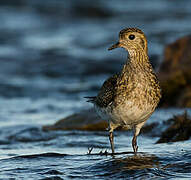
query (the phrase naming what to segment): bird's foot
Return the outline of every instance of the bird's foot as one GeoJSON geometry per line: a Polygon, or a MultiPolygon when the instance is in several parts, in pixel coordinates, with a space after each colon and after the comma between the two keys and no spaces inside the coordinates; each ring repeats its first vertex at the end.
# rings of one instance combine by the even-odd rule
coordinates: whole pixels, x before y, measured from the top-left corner
{"type": "Polygon", "coordinates": [[[88,151],[87,154],[90,155],[93,149],[93,147],[89,148],[88,147],[88,151]]]}
{"type": "Polygon", "coordinates": [[[138,150],[138,146],[136,144],[134,147],[133,145],[134,154],[136,155],[138,150]]]}
{"type": "Polygon", "coordinates": [[[107,150],[103,151],[101,150],[99,153],[99,155],[106,155],[106,157],[109,153],[107,150]]]}

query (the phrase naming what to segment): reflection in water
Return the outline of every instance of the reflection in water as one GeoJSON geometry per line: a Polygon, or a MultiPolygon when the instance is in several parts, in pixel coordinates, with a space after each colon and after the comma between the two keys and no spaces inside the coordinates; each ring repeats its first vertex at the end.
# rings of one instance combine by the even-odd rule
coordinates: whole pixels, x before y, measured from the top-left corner
{"type": "Polygon", "coordinates": [[[130,154],[129,152],[123,152],[122,155],[116,155],[108,160],[103,161],[100,163],[98,163],[89,168],[89,170],[98,172],[100,172],[96,175],[100,177],[102,176],[120,178],[126,177],[137,178],[150,176],[157,177],[162,176],[158,173],[160,169],[160,163],[158,160],[157,156],[151,154],[143,153],[138,153],[137,155],[133,155],[133,153],[130,154]]]}
{"type": "Polygon", "coordinates": [[[119,164],[121,166],[120,169],[127,170],[134,170],[150,168],[155,168],[159,166],[159,163],[156,156],[153,155],[143,154],[138,153],[137,155],[129,156],[121,158],[116,158],[115,161],[116,165],[119,164]]]}
{"type": "Polygon", "coordinates": [[[111,158],[111,154],[104,159],[104,157],[101,162],[99,162],[95,165],[88,167],[88,170],[92,172],[97,172],[96,176],[102,176],[120,178],[130,177],[133,178],[144,178],[142,179],[149,178],[176,178],[187,178],[191,176],[191,162],[190,153],[191,152],[188,151],[180,153],[171,153],[173,154],[167,153],[152,154],[148,153],[139,153],[136,155],[133,154],[133,152],[127,152],[117,153],[113,156],[111,158]],[[187,158],[184,157],[186,156],[187,158]]]}

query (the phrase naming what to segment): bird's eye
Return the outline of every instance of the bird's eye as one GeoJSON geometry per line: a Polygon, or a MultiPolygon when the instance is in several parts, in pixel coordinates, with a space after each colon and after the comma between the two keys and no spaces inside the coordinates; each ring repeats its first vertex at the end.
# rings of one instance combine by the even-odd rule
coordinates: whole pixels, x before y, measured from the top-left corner
{"type": "Polygon", "coordinates": [[[129,34],[129,39],[131,40],[135,39],[135,35],[131,34],[130,36],[129,34]]]}

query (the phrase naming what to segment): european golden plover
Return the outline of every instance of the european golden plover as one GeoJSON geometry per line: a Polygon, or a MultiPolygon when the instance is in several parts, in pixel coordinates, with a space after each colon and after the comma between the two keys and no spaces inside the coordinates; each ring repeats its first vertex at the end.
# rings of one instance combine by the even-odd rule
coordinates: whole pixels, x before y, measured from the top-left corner
{"type": "Polygon", "coordinates": [[[160,86],[151,64],[150,63],[148,55],[148,51],[147,40],[144,34],[140,29],[134,28],[127,28],[120,31],[119,36],[119,41],[107,50],[111,50],[116,48],[121,47],[128,51],[128,59],[119,73],[112,76],[105,81],[98,94],[96,97],[89,97],[88,102],[92,102],[95,106],[96,109],[103,119],[108,120],[109,132],[109,138],[111,146],[112,153],[114,153],[113,131],[118,127],[122,127],[126,129],[134,129],[134,135],[132,141],[132,146],[135,154],[138,150],[137,141],[137,137],[139,134],[142,127],[146,121],[151,115],[154,111],[161,97],[161,91],[160,86]]]}

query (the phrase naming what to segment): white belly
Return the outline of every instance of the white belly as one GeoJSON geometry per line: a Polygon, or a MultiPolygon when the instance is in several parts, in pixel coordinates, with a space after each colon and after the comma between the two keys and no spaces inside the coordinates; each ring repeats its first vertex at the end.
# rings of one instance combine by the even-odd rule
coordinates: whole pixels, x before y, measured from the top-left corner
{"type": "Polygon", "coordinates": [[[126,126],[127,128],[131,128],[135,125],[147,120],[154,110],[153,106],[148,106],[147,104],[144,109],[132,104],[131,102],[126,102],[125,104],[117,106],[118,107],[113,108],[112,105],[107,107],[108,108],[102,108],[96,107],[97,110],[100,116],[104,119],[109,121],[109,126],[111,127],[112,125],[114,129],[119,126],[126,126]]]}

